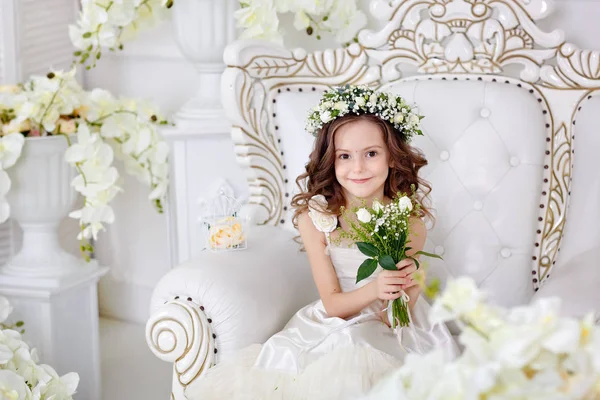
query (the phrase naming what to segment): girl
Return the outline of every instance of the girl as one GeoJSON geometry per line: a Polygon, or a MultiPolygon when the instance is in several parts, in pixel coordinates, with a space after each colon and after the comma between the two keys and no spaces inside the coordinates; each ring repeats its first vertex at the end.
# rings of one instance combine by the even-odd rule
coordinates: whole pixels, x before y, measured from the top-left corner
{"type": "MultiPolygon", "coordinates": [[[[412,261],[404,260],[397,264],[398,271],[377,270],[371,277],[355,283],[358,268],[365,258],[352,243],[343,243],[335,228],[347,229],[346,221],[340,217],[340,209],[364,200],[369,204],[376,199],[388,203],[399,192],[410,193],[411,184],[415,186],[422,199],[431,189],[418,176],[418,170],[428,163],[423,155],[408,144],[412,135],[421,134],[418,128],[419,118],[401,98],[391,94],[375,92],[366,87],[348,86],[327,91],[309,118],[307,130],[316,135],[315,145],[304,174],[297,179],[301,192],[293,198],[292,204],[295,208],[294,221],[300,232],[321,299],[299,310],[282,331],[274,335],[262,346],[250,346],[235,362],[219,364],[188,388],[188,395],[193,389],[199,399],[352,399],[362,396],[383,376],[401,364],[408,352],[424,352],[435,346],[445,346],[450,356],[455,355],[455,345],[451,335],[444,326],[431,326],[427,320],[428,305],[420,295],[421,290],[415,279],[416,267],[412,261]],[[388,301],[408,294],[412,325],[393,332],[385,313],[388,301]]],[[[422,249],[426,238],[424,223],[420,218],[413,218],[410,229],[411,255],[422,249]]],[[[423,218],[432,216],[420,199],[423,218]]]]}

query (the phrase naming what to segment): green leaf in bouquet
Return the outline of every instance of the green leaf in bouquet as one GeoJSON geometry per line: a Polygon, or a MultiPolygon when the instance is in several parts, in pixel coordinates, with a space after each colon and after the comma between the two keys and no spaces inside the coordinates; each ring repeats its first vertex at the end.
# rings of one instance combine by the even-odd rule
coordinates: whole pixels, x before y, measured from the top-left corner
{"type": "Polygon", "coordinates": [[[379,250],[373,245],[369,243],[363,242],[356,242],[357,246],[361,253],[369,257],[375,257],[379,256],[379,250]]]}
{"type": "Polygon", "coordinates": [[[436,254],[430,253],[423,251],[419,251],[414,254],[416,255],[424,255],[430,257],[441,259],[443,258],[441,256],[436,254]]]}
{"type": "Polygon", "coordinates": [[[356,282],[357,283],[366,278],[372,275],[375,270],[377,267],[377,260],[373,259],[374,258],[369,258],[364,261],[361,265],[358,270],[356,282]]]}
{"type": "Polygon", "coordinates": [[[420,265],[419,261],[416,258],[412,257],[408,257],[408,258],[413,260],[415,264],[417,269],[419,269],[420,265]]]}
{"type": "Polygon", "coordinates": [[[379,258],[379,263],[383,269],[390,270],[397,270],[397,266],[392,257],[388,255],[383,256],[379,258]]]}

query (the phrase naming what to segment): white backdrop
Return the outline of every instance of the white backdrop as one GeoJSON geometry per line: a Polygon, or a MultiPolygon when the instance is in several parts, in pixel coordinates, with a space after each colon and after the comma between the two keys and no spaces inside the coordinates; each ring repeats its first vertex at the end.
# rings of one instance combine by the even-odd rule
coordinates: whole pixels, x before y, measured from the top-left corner
{"type": "MultiPolygon", "coordinates": [[[[118,196],[114,203],[117,219],[107,232],[101,234],[97,249],[97,254],[102,263],[111,267],[110,273],[100,283],[100,308],[103,315],[144,323],[148,315],[149,300],[154,285],[169,268],[167,221],[165,215],[157,215],[146,198],[148,192],[143,186],[130,179],[125,179],[125,192],[118,196]]],[[[87,88],[102,87],[118,95],[150,98],[168,114],[177,110],[193,93],[198,83],[194,69],[180,54],[172,32],[171,24],[167,23],[137,39],[134,43],[128,44],[123,52],[109,55],[93,70],[86,72],[85,81],[87,88]]],[[[560,28],[566,31],[567,41],[572,42],[583,48],[600,49],[600,0],[556,0],[556,11],[546,20],[540,24],[544,30],[560,28]]],[[[218,161],[221,166],[219,173],[212,175],[204,171],[188,171],[195,175],[209,187],[221,178],[225,178],[233,187],[240,198],[246,196],[246,189],[233,155],[233,146],[227,136],[216,136],[207,141],[209,147],[194,149],[196,155],[205,159],[205,166],[214,165],[218,161]]],[[[332,44],[311,39],[292,29],[286,37],[286,42],[290,47],[301,46],[311,50],[332,44]]]]}

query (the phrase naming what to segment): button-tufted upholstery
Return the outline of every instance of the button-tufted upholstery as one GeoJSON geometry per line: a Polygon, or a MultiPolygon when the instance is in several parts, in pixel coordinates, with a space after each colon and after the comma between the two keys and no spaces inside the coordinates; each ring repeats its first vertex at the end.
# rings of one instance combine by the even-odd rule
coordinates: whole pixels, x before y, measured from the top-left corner
{"type": "MultiPolygon", "coordinates": [[[[543,178],[544,158],[547,147],[542,106],[529,91],[516,85],[496,82],[477,82],[434,80],[413,80],[395,84],[385,89],[399,93],[411,103],[416,103],[425,118],[422,123],[425,136],[416,138],[413,143],[425,153],[429,163],[422,171],[422,176],[431,183],[433,190],[431,194],[433,212],[436,218],[435,225],[430,224],[426,249],[442,256],[444,261],[430,260],[430,275],[440,277],[444,282],[447,276],[470,275],[489,292],[492,301],[506,306],[527,303],[533,295],[532,259],[543,178]]],[[[277,98],[277,117],[274,121],[281,135],[288,181],[286,203],[296,191],[294,178],[302,172],[312,145],[312,137],[303,132],[305,111],[318,102],[319,92],[306,91],[282,92],[277,98]]],[[[285,228],[292,229],[290,208],[284,222],[285,228]]]]}

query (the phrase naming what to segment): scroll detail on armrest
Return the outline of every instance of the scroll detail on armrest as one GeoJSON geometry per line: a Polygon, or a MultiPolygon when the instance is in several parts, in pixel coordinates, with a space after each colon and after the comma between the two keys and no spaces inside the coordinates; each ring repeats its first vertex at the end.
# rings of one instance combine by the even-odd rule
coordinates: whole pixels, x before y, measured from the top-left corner
{"type": "MultiPolygon", "coordinates": [[[[195,314],[183,325],[195,329],[189,340],[205,337],[205,333],[199,331],[205,328],[206,321],[211,321],[210,328],[217,338],[218,360],[225,359],[239,349],[254,343],[262,343],[271,335],[282,329],[292,315],[298,310],[318,298],[306,254],[299,251],[299,245],[293,241],[295,234],[273,226],[259,226],[250,228],[248,249],[221,253],[203,252],[195,258],[172,270],[161,279],[153,294],[150,325],[153,321],[167,320],[175,314],[192,313],[188,308],[178,309],[169,306],[165,309],[164,301],[171,302],[177,295],[183,303],[188,298],[201,309],[199,325],[191,320],[196,318],[195,314]]],[[[194,352],[205,348],[200,344],[189,349],[194,352]]]]}
{"type": "Polygon", "coordinates": [[[146,340],[152,352],[159,358],[165,361],[174,363],[174,371],[181,387],[186,386],[213,365],[216,352],[216,345],[210,322],[199,306],[186,299],[174,299],[167,302],[152,314],[146,326],[146,340]]]}

